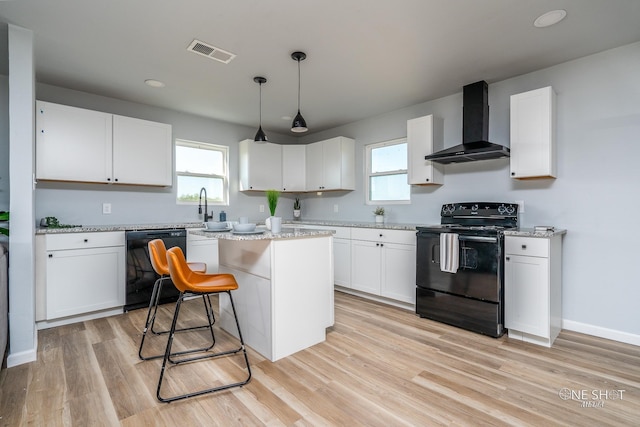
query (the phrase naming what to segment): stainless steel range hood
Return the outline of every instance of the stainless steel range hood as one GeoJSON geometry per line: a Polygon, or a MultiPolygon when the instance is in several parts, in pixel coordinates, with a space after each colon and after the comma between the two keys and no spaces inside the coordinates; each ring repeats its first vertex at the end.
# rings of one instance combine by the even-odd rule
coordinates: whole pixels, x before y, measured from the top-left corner
{"type": "Polygon", "coordinates": [[[509,157],[509,148],[488,141],[489,114],[488,97],[488,85],[484,80],[463,87],[463,143],[447,149],[425,156],[425,159],[444,164],[494,159],[509,157]]]}

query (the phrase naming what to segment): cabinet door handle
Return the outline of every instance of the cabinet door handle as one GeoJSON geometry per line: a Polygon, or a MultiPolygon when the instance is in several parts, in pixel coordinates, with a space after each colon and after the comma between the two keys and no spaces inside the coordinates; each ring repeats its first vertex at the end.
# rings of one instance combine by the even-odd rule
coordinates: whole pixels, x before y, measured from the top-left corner
{"type": "Polygon", "coordinates": [[[523,244],[521,247],[523,250],[526,250],[527,246],[523,244]]]}
{"type": "Polygon", "coordinates": [[[383,237],[383,234],[379,234],[379,237],[383,237]]]}
{"type": "Polygon", "coordinates": [[[381,243],[380,246],[383,247],[384,245],[385,244],[381,243]]]}
{"type": "Polygon", "coordinates": [[[88,239],[84,239],[84,242],[87,243],[88,241],[88,239]]]}
{"type": "Polygon", "coordinates": [[[51,258],[54,256],[52,254],[48,254],[48,257],[51,258]]]}
{"type": "Polygon", "coordinates": [[[381,245],[378,243],[376,243],[377,248],[379,246],[381,245]]]}
{"type": "Polygon", "coordinates": [[[505,257],[506,262],[507,261],[510,261],[510,257],[505,257]]]}

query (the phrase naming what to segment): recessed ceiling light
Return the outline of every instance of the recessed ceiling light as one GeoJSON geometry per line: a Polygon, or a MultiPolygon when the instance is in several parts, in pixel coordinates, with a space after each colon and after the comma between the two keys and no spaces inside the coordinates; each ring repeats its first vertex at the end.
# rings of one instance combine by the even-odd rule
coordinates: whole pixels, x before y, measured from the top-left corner
{"type": "Polygon", "coordinates": [[[567,14],[566,10],[560,9],[559,10],[555,10],[547,12],[536,18],[534,22],[534,26],[538,28],[542,28],[551,26],[561,21],[565,18],[567,14]]]}
{"type": "Polygon", "coordinates": [[[162,82],[158,80],[152,79],[148,79],[144,81],[148,86],[156,88],[160,88],[165,87],[165,83],[162,82]]]}

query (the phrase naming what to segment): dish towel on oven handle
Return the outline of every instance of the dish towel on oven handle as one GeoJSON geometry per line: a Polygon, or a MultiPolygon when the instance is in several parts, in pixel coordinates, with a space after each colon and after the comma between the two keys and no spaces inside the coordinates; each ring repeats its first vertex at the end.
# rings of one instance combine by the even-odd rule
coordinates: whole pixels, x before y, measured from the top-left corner
{"type": "Polygon", "coordinates": [[[440,233],[440,268],[442,272],[456,273],[459,266],[459,245],[458,234],[454,233],[440,233]]]}

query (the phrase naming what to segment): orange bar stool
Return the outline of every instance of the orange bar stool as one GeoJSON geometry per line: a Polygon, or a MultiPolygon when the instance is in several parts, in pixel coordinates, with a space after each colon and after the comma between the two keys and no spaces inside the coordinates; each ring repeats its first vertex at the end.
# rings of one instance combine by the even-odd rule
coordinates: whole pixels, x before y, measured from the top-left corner
{"type": "MultiPolygon", "coordinates": [[[[139,348],[139,358],[142,360],[148,360],[160,358],[165,354],[161,354],[150,356],[143,356],[143,349],[146,336],[149,331],[156,335],[167,334],[170,330],[160,331],[155,331],[154,326],[158,309],[158,304],[164,282],[170,278],[166,254],[167,252],[164,242],[160,239],[154,239],[148,243],[149,257],[154,270],[160,276],[156,281],[154,285],[143,332],[139,348]]],[[[174,354],[183,354],[187,353],[207,350],[213,347],[215,340],[212,327],[215,322],[212,304],[208,295],[203,297],[203,301],[206,315],[208,320],[207,324],[192,327],[177,329],[177,331],[189,331],[206,328],[211,329],[212,344],[207,347],[189,350],[174,354]]],[[[202,273],[206,272],[206,263],[190,262],[188,265],[190,269],[202,273]]]]}
{"type": "MultiPolygon", "coordinates": [[[[190,269],[186,262],[183,252],[179,247],[173,247],[167,251],[167,257],[171,279],[176,287],[180,292],[177,302],[162,365],[157,388],[157,399],[163,402],[168,402],[198,396],[205,394],[243,386],[251,380],[251,370],[235,307],[232,296],[231,291],[238,289],[238,285],[233,274],[205,274],[196,272],[190,269]],[[226,293],[229,297],[237,328],[240,347],[229,350],[217,352],[205,352],[196,356],[175,361],[170,361],[172,344],[182,302],[187,295],[209,295],[226,293]],[[210,388],[170,397],[161,397],[161,390],[168,361],[175,365],[192,361],[236,355],[240,353],[243,355],[247,373],[246,378],[239,381],[225,384],[210,388]]],[[[172,370],[178,367],[173,365],[172,370]]]]}

